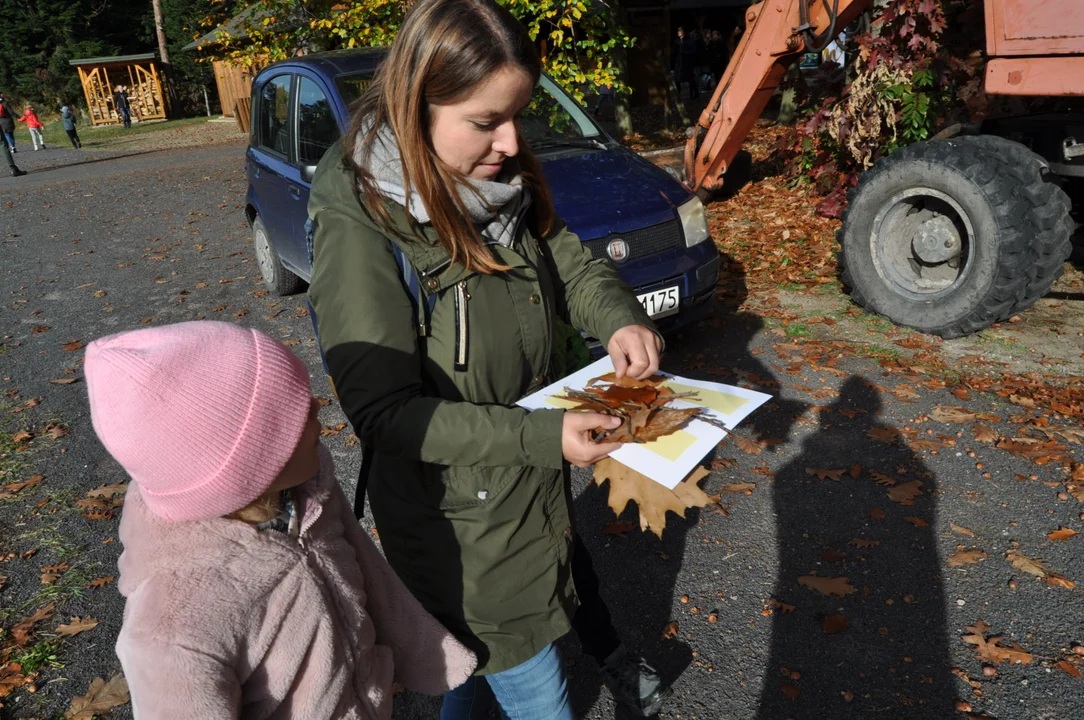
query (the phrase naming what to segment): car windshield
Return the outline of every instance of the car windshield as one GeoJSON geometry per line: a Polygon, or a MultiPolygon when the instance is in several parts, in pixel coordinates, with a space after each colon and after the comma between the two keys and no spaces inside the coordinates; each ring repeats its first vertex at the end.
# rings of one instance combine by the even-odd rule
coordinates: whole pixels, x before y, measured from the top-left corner
{"type": "MultiPolygon", "coordinates": [[[[599,128],[579,105],[547,76],[543,75],[536,87],[531,101],[523,113],[521,128],[521,134],[534,151],[559,147],[564,143],[573,143],[596,140],[605,143],[605,137],[599,128]]],[[[372,78],[371,72],[340,75],[336,81],[343,99],[348,106],[352,105],[367,88],[372,78]]]]}

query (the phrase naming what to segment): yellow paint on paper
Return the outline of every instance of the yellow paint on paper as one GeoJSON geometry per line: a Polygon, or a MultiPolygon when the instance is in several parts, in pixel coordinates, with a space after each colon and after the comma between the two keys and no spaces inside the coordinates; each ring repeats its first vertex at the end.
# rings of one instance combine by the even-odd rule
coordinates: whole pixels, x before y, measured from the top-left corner
{"type": "Polygon", "coordinates": [[[671,462],[675,462],[697,442],[697,437],[684,430],[680,430],[675,433],[668,435],[646,444],[642,445],[643,448],[652,452],[671,462]]]}
{"type": "Polygon", "coordinates": [[[569,410],[577,407],[579,403],[566,397],[556,396],[551,396],[546,398],[545,399],[545,403],[554,407],[561,409],[569,410]]]}
{"type": "Polygon", "coordinates": [[[684,399],[684,401],[696,405],[705,407],[727,415],[735,412],[751,401],[750,399],[729,393],[685,385],[670,381],[663,384],[677,394],[690,392],[697,393],[697,397],[684,399]]]}

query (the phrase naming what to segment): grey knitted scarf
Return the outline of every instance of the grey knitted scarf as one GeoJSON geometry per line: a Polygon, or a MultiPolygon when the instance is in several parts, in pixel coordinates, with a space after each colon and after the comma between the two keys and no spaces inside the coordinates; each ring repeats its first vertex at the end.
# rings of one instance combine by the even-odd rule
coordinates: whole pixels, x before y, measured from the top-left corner
{"type": "MultiPolygon", "coordinates": [[[[460,199],[468,211],[471,219],[486,243],[496,243],[510,248],[514,242],[517,229],[531,202],[531,194],[514,162],[506,162],[506,166],[493,182],[467,179],[469,185],[461,185],[457,188],[460,199]]],[[[354,161],[360,165],[366,165],[382,195],[406,208],[415,221],[422,224],[430,223],[430,217],[418,193],[411,189],[409,203],[403,181],[401,157],[396,139],[390,128],[385,126],[378,134],[366,159],[367,149],[363,144],[364,130],[359,134],[355,148],[354,161]]]]}

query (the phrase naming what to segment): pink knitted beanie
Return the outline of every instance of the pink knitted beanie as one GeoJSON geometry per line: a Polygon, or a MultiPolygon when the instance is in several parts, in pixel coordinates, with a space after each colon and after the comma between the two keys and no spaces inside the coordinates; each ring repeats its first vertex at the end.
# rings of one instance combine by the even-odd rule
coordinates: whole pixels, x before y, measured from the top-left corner
{"type": "Polygon", "coordinates": [[[311,397],[308,373],[301,361],[280,343],[258,331],[221,322],[197,321],[126,332],[96,340],[86,348],[85,369],[93,426],[101,441],[139,486],[146,503],[153,513],[174,522],[222,517],[244,507],[268,490],[295,450],[308,419],[311,397]]]}

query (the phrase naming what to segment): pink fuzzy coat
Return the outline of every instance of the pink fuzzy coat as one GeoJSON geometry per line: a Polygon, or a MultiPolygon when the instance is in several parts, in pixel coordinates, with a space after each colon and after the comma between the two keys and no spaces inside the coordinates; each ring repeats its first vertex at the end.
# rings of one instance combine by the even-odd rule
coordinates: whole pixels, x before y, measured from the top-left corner
{"type": "Polygon", "coordinates": [[[169,523],[148,511],[135,483],[131,483],[120,527],[121,553],[119,590],[127,599],[123,626],[116,647],[131,691],[133,712],[137,720],[156,719],[385,719],[391,717],[393,681],[419,692],[436,695],[464,682],[474,670],[477,659],[416,602],[356,522],[335,479],[330,454],[322,447],[320,474],[298,488],[300,540],[228,519],[169,523]]]}

